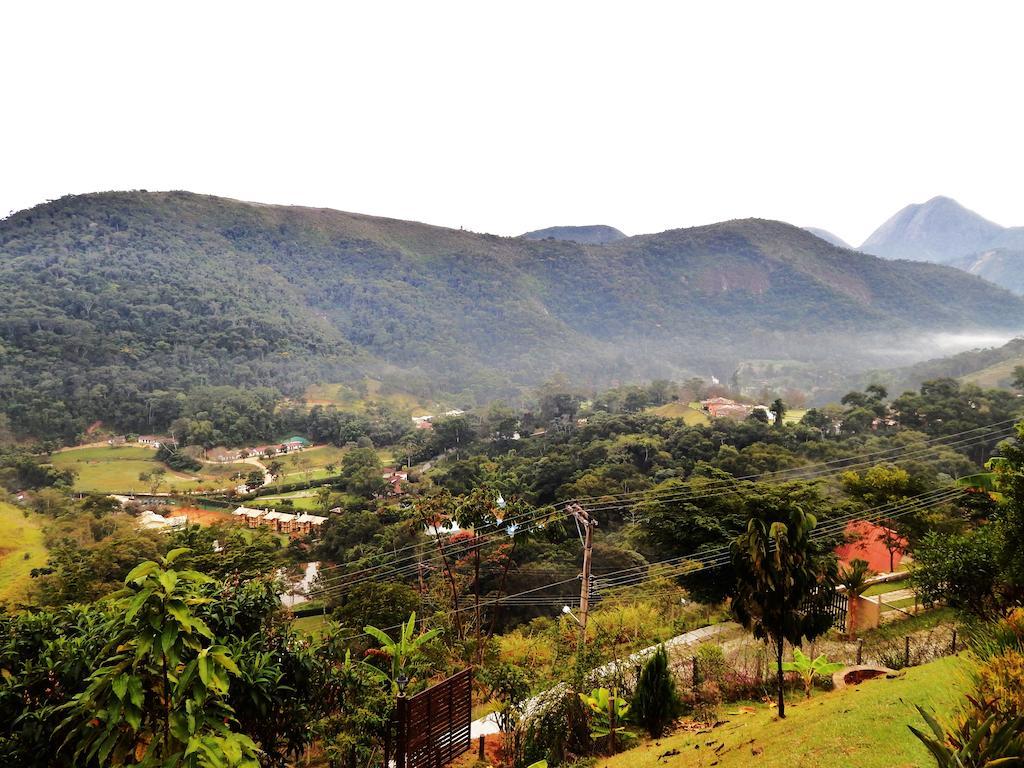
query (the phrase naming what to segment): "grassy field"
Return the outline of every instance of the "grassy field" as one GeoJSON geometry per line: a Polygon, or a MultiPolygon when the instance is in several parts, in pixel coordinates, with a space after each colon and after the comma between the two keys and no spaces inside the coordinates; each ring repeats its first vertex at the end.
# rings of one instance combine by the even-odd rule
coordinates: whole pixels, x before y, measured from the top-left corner
{"type": "Polygon", "coordinates": [[[861,595],[867,597],[903,589],[909,587],[909,582],[905,579],[900,580],[874,584],[868,587],[861,595]]]}
{"type": "Polygon", "coordinates": [[[807,409],[790,409],[785,412],[783,419],[783,424],[795,424],[799,422],[807,412],[807,409]]]}
{"type": "Polygon", "coordinates": [[[905,675],[891,680],[877,679],[843,691],[817,693],[808,701],[797,695],[787,705],[787,719],[779,721],[770,707],[758,702],[751,714],[741,714],[737,707],[723,706],[722,714],[723,725],[697,733],[684,731],[600,761],[597,765],[609,768],[653,768],[666,765],[683,767],[712,766],[727,768],[755,765],[765,768],[793,768],[799,766],[828,766],[832,768],[907,768],[930,765],[928,752],[907,729],[908,724],[924,725],[913,705],[918,704],[944,715],[956,707],[971,688],[967,664],[962,659],[951,657],[907,670],[905,675]]]}
{"type": "Polygon", "coordinates": [[[293,627],[298,631],[312,636],[318,638],[323,632],[328,619],[321,615],[313,615],[294,619],[293,623],[293,627]]]}
{"type": "Polygon", "coordinates": [[[289,501],[294,509],[310,511],[318,511],[319,509],[315,491],[307,490],[264,496],[259,497],[257,501],[252,502],[252,504],[273,504],[276,502],[289,501]]]}
{"type": "MultiPolygon", "coordinates": [[[[92,447],[63,450],[52,455],[51,460],[57,468],[74,470],[77,474],[74,486],[75,491],[116,492],[149,492],[149,484],[138,479],[141,473],[147,473],[158,467],[168,468],[155,460],[156,450],[134,446],[113,447],[92,447]]],[[[249,473],[255,467],[242,463],[230,464],[206,464],[198,473],[190,474],[167,470],[159,491],[195,489],[200,486],[207,487],[226,487],[232,484],[230,477],[237,472],[249,473]]]]}
{"type": "Polygon", "coordinates": [[[665,418],[680,418],[688,425],[692,426],[697,425],[704,425],[709,423],[709,419],[707,415],[700,410],[694,408],[690,405],[677,401],[654,408],[650,409],[650,412],[665,418]]]}
{"type": "Polygon", "coordinates": [[[34,568],[46,566],[46,550],[43,540],[43,532],[36,516],[31,513],[26,517],[22,510],[10,504],[0,502],[0,603],[12,603],[25,599],[31,580],[30,571],[34,568]]]}
{"type": "Polygon", "coordinates": [[[1016,366],[1024,365],[1024,357],[1017,357],[993,365],[970,374],[961,377],[960,381],[974,383],[984,388],[996,388],[1002,386],[1007,386],[1013,377],[1013,371],[1016,366]]]}
{"type": "Polygon", "coordinates": [[[369,405],[375,403],[385,405],[401,413],[409,412],[413,415],[423,415],[431,412],[421,400],[410,393],[399,391],[386,391],[380,381],[366,378],[360,388],[338,383],[313,385],[306,389],[305,398],[308,405],[332,405],[348,411],[361,412],[365,411],[369,405]]]}

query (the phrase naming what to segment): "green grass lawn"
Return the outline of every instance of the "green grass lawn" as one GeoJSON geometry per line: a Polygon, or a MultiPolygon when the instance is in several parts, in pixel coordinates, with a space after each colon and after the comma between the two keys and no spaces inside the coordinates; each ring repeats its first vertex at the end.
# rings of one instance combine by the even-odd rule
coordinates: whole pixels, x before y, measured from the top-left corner
{"type": "Polygon", "coordinates": [[[696,409],[690,405],[676,401],[655,408],[649,409],[651,413],[655,414],[664,418],[677,418],[682,419],[688,426],[701,425],[705,425],[709,423],[709,417],[699,409],[699,403],[696,409]]]}
{"type": "Polygon", "coordinates": [[[292,624],[295,629],[300,632],[311,635],[316,638],[320,637],[325,628],[328,618],[321,615],[313,615],[300,618],[294,619],[292,624]]]}
{"type": "Polygon", "coordinates": [[[783,419],[783,424],[795,424],[799,422],[807,412],[807,409],[790,409],[785,412],[783,419]]]}
{"type": "Polygon", "coordinates": [[[787,705],[787,719],[779,721],[770,707],[757,703],[754,714],[738,714],[738,707],[722,706],[722,726],[698,733],[683,732],[645,744],[611,758],[600,759],[596,765],[609,768],[655,768],[659,766],[739,768],[754,765],[766,768],[799,768],[805,766],[828,766],[832,768],[909,768],[932,765],[927,751],[908,730],[908,724],[924,725],[913,705],[918,704],[941,714],[940,720],[959,705],[971,687],[967,662],[954,656],[907,670],[905,676],[890,680],[878,679],[841,691],[815,694],[808,702],[797,694],[787,705]]]}
{"type": "Polygon", "coordinates": [[[14,603],[27,598],[27,590],[31,583],[30,571],[34,568],[45,566],[47,551],[43,542],[43,532],[36,516],[32,512],[26,517],[22,510],[13,505],[0,502],[0,603],[14,603]]]}
{"type": "Polygon", "coordinates": [[[901,580],[875,584],[868,587],[861,595],[868,597],[907,588],[910,584],[905,578],[901,580]]]}
{"type": "MultiPolygon", "coordinates": [[[[381,382],[371,379],[364,379],[365,397],[354,388],[344,384],[334,383],[312,385],[306,389],[305,398],[309,405],[334,405],[340,409],[352,412],[364,412],[370,403],[382,403],[399,412],[411,412],[413,416],[431,412],[418,397],[406,392],[398,391],[386,391],[381,382]]],[[[442,412],[447,409],[441,408],[442,412]]]]}
{"type": "Polygon", "coordinates": [[[960,377],[960,381],[974,383],[984,388],[996,388],[1012,380],[1015,367],[1019,365],[1024,365],[1024,357],[1016,357],[960,377]]]}
{"type": "Polygon", "coordinates": [[[156,451],[145,447],[130,446],[96,447],[69,449],[53,454],[51,460],[55,467],[74,470],[77,474],[74,486],[75,491],[116,492],[149,492],[151,485],[138,479],[141,473],[147,473],[160,466],[167,470],[159,490],[163,492],[195,489],[200,486],[209,487],[226,487],[232,485],[231,476],[237,472],[247,473],[256,468],[244,463],[220,464],[205,464],[198,473],[184,473],[172,471],[156,460],[156,451]]]}

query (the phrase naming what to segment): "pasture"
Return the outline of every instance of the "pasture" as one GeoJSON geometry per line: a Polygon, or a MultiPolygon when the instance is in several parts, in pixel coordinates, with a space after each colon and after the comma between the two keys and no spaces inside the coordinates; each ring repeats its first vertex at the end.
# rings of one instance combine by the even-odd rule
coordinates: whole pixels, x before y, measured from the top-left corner
{"type": "Polygon", "coordinates": [[[207,464],[197,473],[174,472],[155,460],[156,450],[135,446],[69,448],[52,454],[50,461],[56,468],[73,470],[76,474],[74,490],[106,493],[115,492],[142,493],[151,491],[150,483],[139,479],[140,474],[149,473],[159,467],[166,470],[159,488],[159,492],[194,490],[198,488],[213,488],[228,487],[233,484],[231,476],[238,472],[246,474],[255,467],[243,463],[227,464],[207,464]]]}
{"type": "Polygon", "coordinates": [[[17,602],[25,599],[32,581],[30,573],[32,569],[45,566],[47,553],[44,541],[43,531],[38,518],[34,513],[27,513],[12,504],[0,502],[0,604],[17,602]]]}

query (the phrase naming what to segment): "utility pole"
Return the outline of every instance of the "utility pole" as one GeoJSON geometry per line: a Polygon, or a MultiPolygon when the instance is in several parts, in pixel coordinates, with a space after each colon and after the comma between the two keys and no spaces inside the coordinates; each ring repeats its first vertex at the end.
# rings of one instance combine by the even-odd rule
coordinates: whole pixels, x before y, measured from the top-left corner
{"type": "Polygon", "coordinates": [[[597,526],[597,522],[591,518],[588,512],[580,504],[573,504],[568,509],[577,521],[585,527],[584,538],[583,565],[581,577],[580,614],[580,635],[578,648],[581,652],[586,647],[586,633],[589,610],[592,558],[593,530],[597,526]]]}

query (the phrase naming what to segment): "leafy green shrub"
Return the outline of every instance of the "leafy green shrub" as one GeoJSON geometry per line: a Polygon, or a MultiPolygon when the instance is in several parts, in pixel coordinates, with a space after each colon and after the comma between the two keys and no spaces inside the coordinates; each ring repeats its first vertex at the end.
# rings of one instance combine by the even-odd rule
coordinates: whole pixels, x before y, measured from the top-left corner
{"type": "Polygon", "coordinates": [[[803,682],[806,697],[810,698],[815,676],[827,677],[843,668],[843,663],[829,663],[824,653],[813,659],[805,654],[798,648],[794,648],[794,661],[783,663],[783,670],[787,672],[796,672],[800,675],[803,682]]]}
{"type": "Polygon", "coordinates": [[[584,753],[588,747],[589,742],[582,702],[565,684],[560,684],[539,694],[533,699],[529,710],[519,723],[518,730],[521,736],[521,757],[523,764],[546,759],[552,766],[561,764],[571,752],[584,753]]]}
{"type": "Polygon", "coordinates": [[[580,693],[579,698],[589,710],[590,726],[590,736],[595,742],[607,738],[609,751],[614,754],[617,747],[635,736],[626,727],[630,706],[618,693],[616,689],[596,688],[589,694],[580,693]]]}
{"type": "Polygon", "coordinates": [[[720,646],[710,643],[705,643],[698,647],[695,654],[696,659],[698,682],[705,681],[710,681],[721,687],[725,680],[727,669],[727,665],[724,652],[720,646]]]}
{"type": "Polygon", "coordinates": [[[944,728],[929,714],[918,705],[917,709],[934,735],[927,734],[912,726],[907,726],[930,751],[939,768],[993,768],[997,766],[1011,766],[1024,764],[1024,716],[1018,716],[1011,720],[1004,720],[994,708],[994,703],[968,697],[972,709],[953,728],[944,728]]]}
{"type": "Polygon", "coordinates": [[[655,738],[661,737],[666,728],[679,713],[681,703],[676,691],[675,684],[669,669],[668,657],[662,644],[644,666],[639,677],[632,702],[633,720],[641,725],[655,738]]]}

